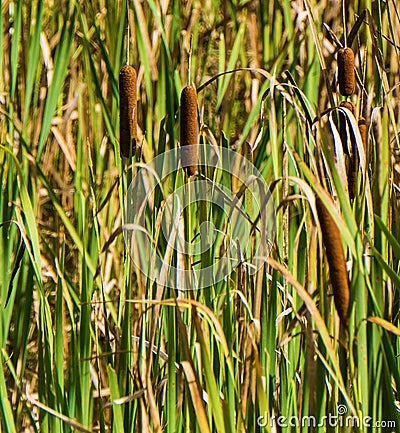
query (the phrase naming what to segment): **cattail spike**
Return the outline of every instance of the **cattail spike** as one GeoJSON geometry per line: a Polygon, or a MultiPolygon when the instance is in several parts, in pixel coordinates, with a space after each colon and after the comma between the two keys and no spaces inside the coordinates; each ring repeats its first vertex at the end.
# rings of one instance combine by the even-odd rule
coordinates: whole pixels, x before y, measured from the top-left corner
{"type": "Polygon", "coordinates": [[[120,149],[121,157],[130,157],[136,152],[137,128],[137,96],[136,85],[137,78],[135,69],[129,65],[124,65],[121,69],[119,75],[120,108],[120,149]]]}
{"type": "Polygon", "coordinates": [[[182,165],[186,170],[189,176],[193,175],[197,172],[198,156],[198,151],[197,147],[198,141],[197,101],[197,94],[195,88],[191,86],[187,86],[182,90],[181,97],[180,137],[181,151],[181,157],[182,165]]]}
{"type": "Polygon", "coordinates": [[[356,114],[356,109],[355,104],[351,101],[343,101],[340,103],[340,107],[348,109],[353,115],[355,118],[356,114]]]}
{"type": "Polygon", "coordinates": [[[355,63],[353,50],[348,47],[339,49],[337,58],[338,66],[338,75],[339,89],[340,93],[344,96],[349,96],[353,94],[355,90],[355,78],[354,63],[355,63]]]}
{"type": "Polygon", "coordinates": [[[339,230],[331,215],[319,197],[316,197],[316,204],[318,215],[323,237],[323,242],[325,247],[329,268],[330,279],[333,291],[335,306],[342,323],[347,327],[349,318],[350,294],[349,284],[345,258],[339,230]]]}

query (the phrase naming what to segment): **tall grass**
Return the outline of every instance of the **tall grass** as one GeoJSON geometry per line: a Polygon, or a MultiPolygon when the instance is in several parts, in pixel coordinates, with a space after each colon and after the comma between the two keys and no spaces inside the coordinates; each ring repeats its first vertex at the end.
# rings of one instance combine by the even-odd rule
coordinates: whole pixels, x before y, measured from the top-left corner
{"type": "MultiPolygon", "coordinates": [[[[177,432],[339,431],[322,418],[345,410],[344,416],[371,417],[371,423],[391,421],[381,431],[399,431],[399,271],[400,249],[398,101],[400,13],[396,0],[345,2],[346,10],[338,14],[338,3],[327,0],[248,2],[134,0],[117,2],[92,1],[34,2],[3,0],[0,22],[0,167],[2,192],[0,196],[0,432],[140,431],[177,432]],[[131,261],[123,237],[124,208],[128,187],[140,164],[178,145],[180,124],[179,109],[181,91],[189,82],[197,89],[200,141],[234,150],[250,160],[269,184],[276,207],[276,235],[262,267],[253,274],[245,256],[229,276],[206,289],[184,292],[147,278],[131,261]],[[337,227],[346,262],[350,292],[349,328],[341,326],[335,306],[326,250],[316,200],[337,227]],[[137,72],[137,143],[141,153],[129,159],[120,158],[118,74],[127,57],[137,72]],[[352,46],[355,54],[356,93],[346,98],[355,104],[355,112],[340,108],[342,100],[337,83],[337,53],[342,46],[352,46]],[[340,138],[342,116],[354,144],[347,155],[340,138]],[[354,194],[350,194],[347,173],[352,156],[356,158],[354,194]],[[321,426],[301,426],[301,417],[314,416],[321,426]],[[130,28],[128,57],[124,42],[126,17],[130,28]],[[286,418],[287,428],[277,425],[280,415],[286,418]]],[[[179,168],[156,192],[145,222],[159,254],[168,262],[183,267],[210,265],[216,258],[211,249],[193,257],[172,249],[160,228],[165,196],[202,178],[231,191],[251,209],[251,198],[237,179],[228,172],[199,168],[199,175],[189,177],[179,168]]],[[[205,200],[185,208],[177,227],[177,239],[198,242],[202,221],[211,220],[220,234],[214,239],[222,252],[229,228],[220,210],[205,200]]],[[[363,423],[355,428],[340,426],[340,431],[373,431],[363,423]]]]}

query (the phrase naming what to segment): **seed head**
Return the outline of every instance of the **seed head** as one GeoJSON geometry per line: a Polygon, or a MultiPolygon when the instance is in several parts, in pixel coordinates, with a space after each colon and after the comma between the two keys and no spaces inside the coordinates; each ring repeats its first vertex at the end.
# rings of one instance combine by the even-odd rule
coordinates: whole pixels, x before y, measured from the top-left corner
{"type": "Polygon", "coordinates": [[[349,96],[353,94],[355,90],[355,82],[354,59],[354,51],[348,47],[339,49],[337,58],[338,64],[338,75],[339,89],[340,93],[344,96],[349,96]]]}
{"type": "Polygon", "coordinates": [[[136,86],[137,77],[135,69],[129,65],[124,65],[121,69],[119,75],[120,112],[120,150],[121,156],[128,158],[134,154],[136,149],[137,131],[137,95],[136,86]]]}
{"type": "Polygon", "coordinates": [[[350,293],[348,277],[344,253],[339,230],[336,224],[330,214],[321,200],[317,196],[316,201],[317,212],[320,224],[329,267],[329,271],[330,279],[334,296],[335,307],[342,322],[345,326],[348,326],[350,299],[350,293]]]}
{"type": "Polygon", "coordinates": [[[186,169],[188,175],[190,176],[195,174],[197,170],[198,158],[198,152],[197,148],[198,140],[197,102],[197,96],[195,88],[191,86],[186,86],[182,91],[181,95],[180,122],[180,133],[181,155],[182,166],[186,169]]]}

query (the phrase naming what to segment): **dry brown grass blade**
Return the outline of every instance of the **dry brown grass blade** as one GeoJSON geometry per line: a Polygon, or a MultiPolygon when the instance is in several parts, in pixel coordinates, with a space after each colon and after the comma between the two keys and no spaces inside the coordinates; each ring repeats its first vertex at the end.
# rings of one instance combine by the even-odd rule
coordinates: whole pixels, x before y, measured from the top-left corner
{"type": "Polygon", "coordinates": [[[87,428],[76,421],[56,411],[42,403],[36,400],[31,396],[27,392],[26,396],[27,400],[33,405],[47,413],[59,419],[70,426],[74,429],[81,432],[88,433],[93,433],[92,430],[87,429],[87,428]]]}
{"type": "Polygon", "coordinates": [[[204,408],[203,401],[201,395],[201,391],[198,386],[198,382],[195,374],[190,363],[188,361],[184,361],[180,364],[185,374],[190,393],[195,411],[197,418],[198,425],[201,433],[208,433],[212,431],[209,428],[208,422],[207,415],[204,408]]]}
{"type": "Polygon", "coordinates": [[[367,321],[375,324],[380,326],[385,329],[397,336],[400,337],[400,329],[391,323],[379,317],[371,316],[366,319],[367,321]]]}
{"type": "Polygon", "coordinates": [[[65,156],[66,159],[71,168],[71,170],[75,172],[76,168],[76,155],[75,148],[68,145],[67,141],[61,132],[58,127],[54,126],[51,129],[51,130],[56,140],[65,156]]]}
{"type": "Polygon", "coordinates": [[[129,402],[139,398],[145,393],[145,389],[140,389],[140,390],[131,395],[124,397],[108,402],[103,405],[104,410],[105,409],[114,405],[121,405],[129,402]]]}
{"type": "Polygon", "coordinates": [[[315,47],[318,54],[322,76],[324,80],[328,94],[329,99],[331,106],[335,105],[329,78],[324,54],[319,36],[319,34],[314,18],[313,13],[313,9],[310,4],[309,0],[304,0],[304,4],[310,26],[315,47]]]}

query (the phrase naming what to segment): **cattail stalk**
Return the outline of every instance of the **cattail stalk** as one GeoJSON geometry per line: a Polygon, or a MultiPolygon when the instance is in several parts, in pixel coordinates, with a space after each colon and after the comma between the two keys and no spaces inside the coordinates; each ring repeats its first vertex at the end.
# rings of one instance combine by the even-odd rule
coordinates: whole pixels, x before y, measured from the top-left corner
{"type": "Polygon", "coordinates": [[[120,108],[120,155],[127,158],[134,154],[136,150],[137,130],[137,92],[136,88],[137,84],[137,77],[135,69],[126,63],[121,69],[119,75],[120,108]]]}
{"type": "Polygon", "coordinates": [[[344,96],[349,96],[353,94],[355,90],[355,82],[354,57],[354,53],[352,49],[348,47],[339,49],[337,58],[338,64],[338,75],[339,89],[340,93],[344,96]]]}
{"type": "Polygon", "coordinates": [[[342,323],[347,327],[349,318],[350,292],[345,258],[339,230],[332,217],[320,198],[316,197],[316,205],[326,253],[328,262],[330,279],[333,291],[335,306],[342,323]]]}
{"type": "Polygon", "coordinates": [[[193,175],[197,172],[198,156],[198,150],[197,146],[198,142],[198,132],[197,109],[197,94],[195,88],[191,86],[187,86],[182,90],[181,97],[180,120],[180,133],[181,155],[182,166],[186,169],[186,171],[189,176],[193,175]]]}

